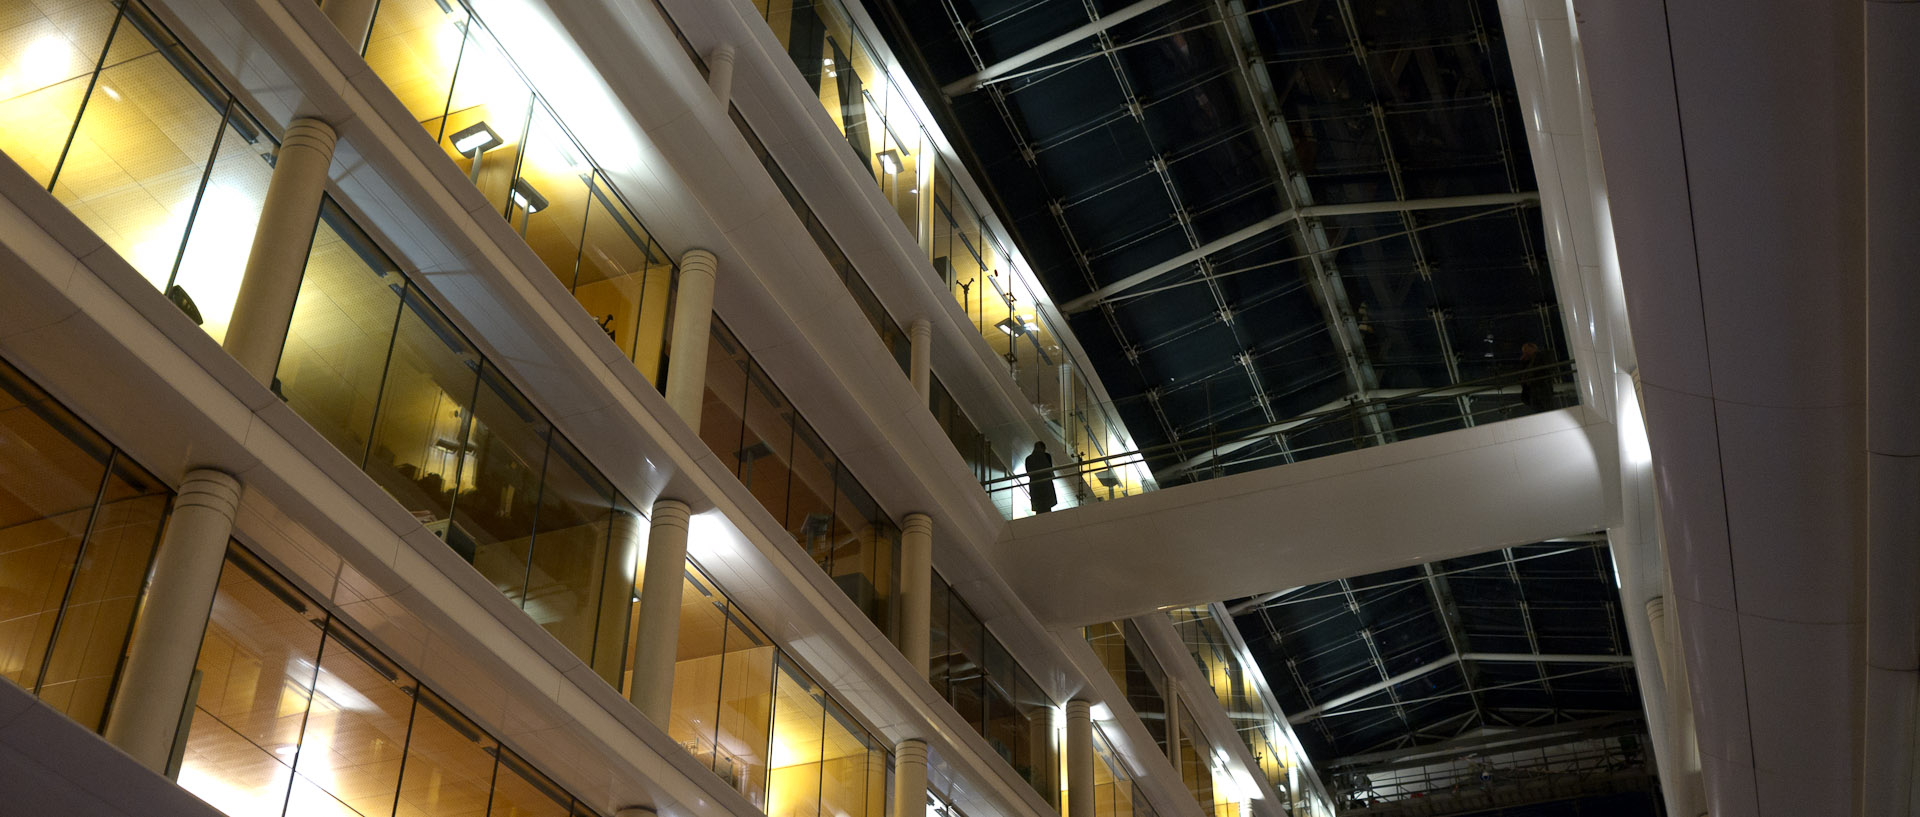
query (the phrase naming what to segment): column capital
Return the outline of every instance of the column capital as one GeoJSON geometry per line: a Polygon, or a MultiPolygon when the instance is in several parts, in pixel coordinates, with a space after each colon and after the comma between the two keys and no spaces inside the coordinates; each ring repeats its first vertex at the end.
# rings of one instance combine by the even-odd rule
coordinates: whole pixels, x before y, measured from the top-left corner
{"type": "Polygon", "coordinates": [[[337,142],[338,134],[332,125],[320,119],[309,117],[302,117],[291,122],[283,135],[279,149],[283,151],[293,148],[312,149],[330,157],[337,142]]]}
{"type": "Polygon", "coordinates": [[[908,330],[911,337],[917,339],[930,339],[932,332],[931,322],[925,318],[917,318],[909,324],[908,330]]]}
{"type": "Polygon", "coordinates": [[[920,739],[906,739],[897,743],[894,749],[896,764],[914,763],[923,765],[928,762],[928,748],[926,742],[920,739]]]}
{"type": "Polygon", "coordinates": [[[667,526],[688,529],[690,520],[690,506],[684,501],[667,498],[658,498],[653,504],[650,522],[654,527],[667,526]]]}
{"type": "Polygon", "coordinates": [[[922,512],[914,512],[906,515],[902,520],[901,528],[903,535],[919,534],[931,537],[933,525],[931,516],[922,512]]]}
{"type": "Polygon", "coordinates": [[[1076,698],[1066,702],[1063,706],[1067,718],[1071,719],[1080,718],[1091,719],[1091,703],[1083,699],[1076,698]]]}
{"type": "Polygon", "coordinates": [[[205,467],[188,470],[177,491],[173,507],[175,511],[190,507],[203,507],[228,519],[235,518],[242,487],[235,477],[221,470],[205,467]]]}
{"type": "Polygon", "coordinates": [[[680,272],[682,276],[690,274],[701,275],[711,278],[717,274],[717,257],[709,250],[698,248],[686,250],[682,255],[680,261],[680,272]]]}

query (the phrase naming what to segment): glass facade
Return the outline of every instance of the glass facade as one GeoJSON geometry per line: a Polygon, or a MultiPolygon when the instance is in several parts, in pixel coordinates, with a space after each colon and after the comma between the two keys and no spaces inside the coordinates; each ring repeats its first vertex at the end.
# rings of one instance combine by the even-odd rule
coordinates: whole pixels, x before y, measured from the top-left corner
{"type": "Polygon", "coordinates": [[[1053,728],[1054,704],[971,609],[936,571],[932,580],[929,679],[935,689],[1033,789],[1050,802],[1058,804],[1056,797],[1065,780],[1060,771],[1059,739],[1053,728]]]}
{"type": "MultiPolygon", "coordinates": [[[[1093,736],[1095,757],[1094,770],[1094,814],[1098,817],[1154,817],[1158,814],[1142,790],[1135,786],[1123,760],[1097,727],[1093,736]]],[[[1058,802],[1061,815],[1069,813],[1070,797],[1064,782],[1067,778],[1066,759],[1063,754],[1058,760],[1058,802]]],[[[1064,732],[1064,721],[1059,728],[1064,732]]]]}
{"type": "MultiPolygon", "coordinates": [[[[910,234],[917,239],[936,274],[989,345],[1005,362],[1008,373],[1047,421],[1050,447],[1079,459],[1097,459],[1134,448],[1119,422],[1094,392],[1086,368],[1069,353],[1039,285],[1007,249],[1010,245],[981,214],[985,212],[959,187],[953,167],[938,154],[932,131],[910,104],[911,93],[886,70],[885,59],[838,1],[754,0],[756,8],[910,234]]],[[[1034,432],[1011,427],[989,431],[993,446],[1010,459],[1025,456],[1034,432]]],[[[1004,512],[1025,516],[1025,508],[1007,507],[1004,512]]]]}
{"type": "Polygon", "coordinates": [[[1266,780],[1290,800],[1289,807],[1297,810],[1312,809],[1303,813],[1332,813],[1330,802],[1310,769],[1303,766],[1305,758],[1258,671],[1237,646],[1237,640],[1229,635],[1218,612],[1208,605],[1169,610],[1168,615],[1266,780]]]}
{"type": "Polygon", "coordinates": [[[611,684],[619,685],[625,662],[627,611],[638,562],[638,537],[616,519],[634,514],[633,507],[563,434],[558,432],[492,361],[486,359],[339,207],[329,200],[323,206],[279,369],[278,387],[285,400],[417,518],[611,684]]]}
{"type": "Polygon", "coordinates": [[[417,680],[250,553],[236,545],[230,548],[196,666],[197,692],[178,777],[181,786],[233,817],[292,815],[320,817],[462,817],[472,816],[587,817],[595,813],[417,680]]]}
{"type": "Polygon", "coordinates": [[[0,361],[0,675],[92,730],[102,729],[160,535],[173,492],[10,366],[0,361]]]}
{"type": "Polygon", "coordinates": [[[547,267],[650,382],[662,387],[675,266],[600,170],[477,18],[462,3],[437,0],[382,0],[374,17],[365,49],[366,61],[454,162],[519,233],[547,267]]]}
{"type": "Polygon", "coordinates": [[[142,4],[95,0],[0,0],[0,137],[0,148],[217,340],[224,338],[264,197],[276,142],[142,4]]]}
{"type": "Polygon", "coordinates": [[[1084,632],[1085,640],[1165,755],[1167,748],[1168,734],[1167,677],[1142,642],[1137,630],[1131,622],[1125,620],[1087,626],[1084,632]]]}

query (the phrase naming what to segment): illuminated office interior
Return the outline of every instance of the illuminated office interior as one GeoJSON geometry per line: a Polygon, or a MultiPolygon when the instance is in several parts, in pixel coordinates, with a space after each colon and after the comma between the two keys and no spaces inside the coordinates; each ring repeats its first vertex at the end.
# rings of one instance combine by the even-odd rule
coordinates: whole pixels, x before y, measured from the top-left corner
{"type": "Polygon", "coordinates": [[[1920,73],[1903,56],[1920,23],[1914,4],[1782,2],[1743,11],[1572,0],[1219,0],[0,0],[0,804],[0,813],[209,817],[1236,817],[1913,814],[1919,572],[1906,544],[1919,445],[1898,419],[1919,389],[1907,278],[1920,73]]]}

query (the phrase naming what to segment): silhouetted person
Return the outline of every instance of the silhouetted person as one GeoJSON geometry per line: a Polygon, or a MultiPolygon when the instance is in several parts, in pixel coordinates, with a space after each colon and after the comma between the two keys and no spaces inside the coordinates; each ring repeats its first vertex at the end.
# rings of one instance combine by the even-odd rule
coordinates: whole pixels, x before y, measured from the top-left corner
{"type": "Polygon", "coordinates": [[[1033,451],[1024,461],[1025,470],[1030,476],[1029,488],[1031,505],[1035,513],[1042,513],[1050,511],[1057,501],[1052,472],[1053,462],[1046,449],[1044,442],[1036,442],[1033,451]]]}

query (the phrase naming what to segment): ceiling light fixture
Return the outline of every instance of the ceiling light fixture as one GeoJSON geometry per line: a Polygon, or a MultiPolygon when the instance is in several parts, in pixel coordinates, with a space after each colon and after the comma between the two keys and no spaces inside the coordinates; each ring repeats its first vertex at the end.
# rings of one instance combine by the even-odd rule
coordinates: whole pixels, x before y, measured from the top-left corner
{"type": "Polygon", "coordinates": [[[902,171],[904,167],[900,152],[893,149],[887,149],[876,154],[882,169],[887,175],[896,175],[902,171]]]}

